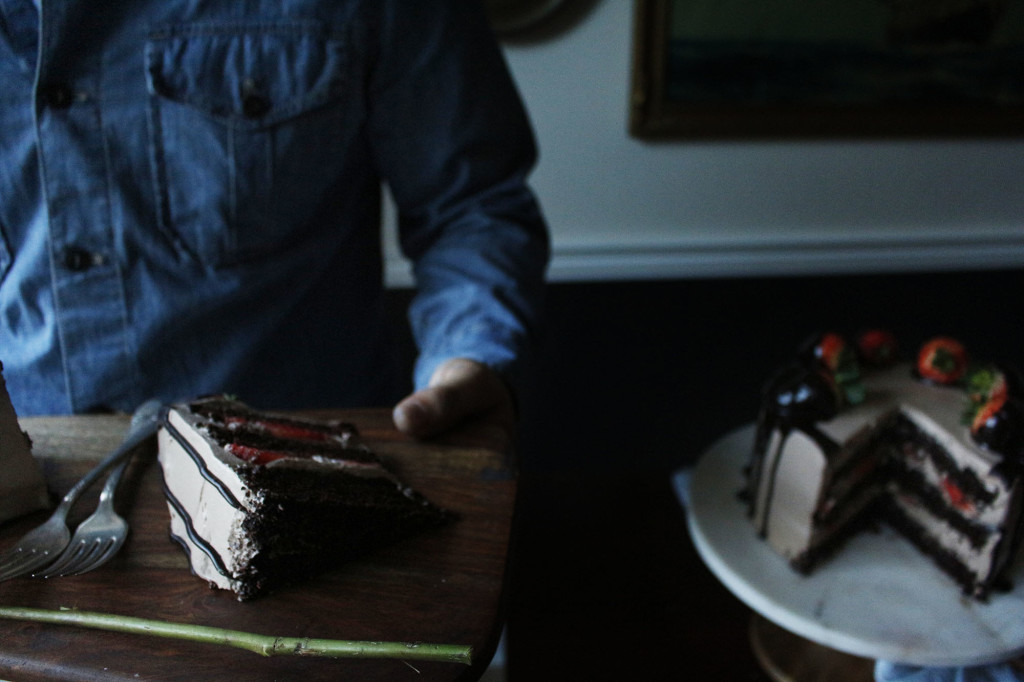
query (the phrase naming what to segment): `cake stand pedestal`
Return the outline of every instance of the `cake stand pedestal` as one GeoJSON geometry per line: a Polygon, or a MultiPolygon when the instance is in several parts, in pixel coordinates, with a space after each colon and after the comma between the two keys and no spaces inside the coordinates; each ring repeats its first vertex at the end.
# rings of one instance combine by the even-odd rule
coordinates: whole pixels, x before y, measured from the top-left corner
{"type": "MultiPolygon", "coordinates": [[[[748,460],[755,427],[749,425],[724,436],[707,451],[692,470],[678,472],[672,481],[687,511],[688,529],[701,559],[723,584],[757,614],[790,634],[839,653],[872,661],[879,659],[920,666],[972,666],[1008,660],[1024,655],[1024,561],[1019,557],[1009,574],[1013,590],[994,594],[984,603],[964,597],[955,583],[903,538],[887,527],[852,537],[838,553],[808,576],[797,573],[758,536],[748,518],[746,504],[736,496],[744,484],[742,471],[748,460]]],[[[775,647],[782,635],[754,621],[752,641],[770,663],[784,672],[785,649],[801,646],[796,639],[775,647]]]]}
{"type": "Polygon", "coordinates": [[[766,674],[776,682],[873,682],[874,660],[851,655],[823,646],[794,634],[758,614],[751,615],[749,634],[752,649],[758,662],[766,674]]]}

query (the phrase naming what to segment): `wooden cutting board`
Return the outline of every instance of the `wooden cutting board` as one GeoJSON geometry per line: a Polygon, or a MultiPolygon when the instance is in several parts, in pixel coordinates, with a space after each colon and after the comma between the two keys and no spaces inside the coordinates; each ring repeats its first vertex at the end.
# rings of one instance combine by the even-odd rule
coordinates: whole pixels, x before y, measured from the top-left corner
{"type": "MultiPolygon", "coordinates": [[[[467,644],[474,648],[474,664],[263,656],[227,647],[146,636],[0,619],[0,679],[28,682],[35,680],[406,680],[425,681],[476,679],[494,652],[502,622],[502,596],[516,490],[516,478],[506,456],[481,445],[427,444],[410,441],[393,430],[386,411],[332,411],[318,414],[356,423],[368,443],[403,480],[437,504],[458,513],[458,521],[367,555],[307,582],[248,602],[238,602],[231,593],[213,589],[189,572],[186,558],[168,536],[168,514],[161,490],[161,475],[153,443],[139,452],[122,486],[119,501],[133,529],[127,544],[110,563],[84,576],[50,579],[23,578],[0,583],[0,605],[96,611],[291,637],[467,644]]],[[[51,488],[58,497],[121,439],[128,423],[125,416],[22,419],[22,426],[29,432],[51,488]]],[[[0,526],[0,550],[47,517],[42,512],[0,526]]],[[[79,519],[92,512],[95,491],[75,508],[79,519]]]]}

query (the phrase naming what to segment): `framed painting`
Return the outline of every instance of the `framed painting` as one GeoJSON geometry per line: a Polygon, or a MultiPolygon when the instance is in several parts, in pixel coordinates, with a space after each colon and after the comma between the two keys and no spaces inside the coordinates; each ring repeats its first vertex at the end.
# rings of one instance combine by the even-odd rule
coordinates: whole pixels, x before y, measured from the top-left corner
{"type": "Polygon", "coordinates": [[[636,0],[630,110],[630,132],[640,138],[842,137],[846,136],[941,137],[1018,136],[1024,133],[1024,0],[636,0]]]}

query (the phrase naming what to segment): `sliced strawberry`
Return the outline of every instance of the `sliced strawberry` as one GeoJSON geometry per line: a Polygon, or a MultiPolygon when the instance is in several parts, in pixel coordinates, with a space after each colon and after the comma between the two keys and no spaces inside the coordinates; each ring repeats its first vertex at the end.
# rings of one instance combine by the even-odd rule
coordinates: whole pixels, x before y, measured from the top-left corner
{"type": "Polygon", "coordinates": [[[320,442],[328,441],[331,437],[328,432],[299,423],[286,421],[261,418],[253,419],[241,416],[230,416],[224,421],[228,425],[248,425],[262,430],[269,434],[279,438],[320,442]]]}
{"type": "Polygon", "coordinates": [[[235,443],[231,443],[224,448],[231,454],[247,462],[260,465],[264,465],[272,461],[295,456],[291,453],[261,449],[256,447],[242,445],[235,443]]]}
{"type": "Polygon", "coordinates": [[[834,372],[839,366],[842,358],[842,354],[846,348],[846,343],[842,336],[838,334],[829,332],[822,335],[817,346],[815,348],[815,354],[820,361],[830,370],[834,372]]]}
{"type": "Polygon", "coordinates": [[[1009,385],[1004,375],[1000,374],[997,381],[993,386],[989,395],[989,400],[998,399],[1004,403],[1009,397],[1009,385]]]}
{"type": "Polygon", "coordinates": [[[895,361],[898,355],[898,344],[896,338],[886,330],[875,329],[866,331],[860,335],[857,341],[857,345],[861,360],[866,364],[877,367],[884,367],[895,361]]]}
{"type": "Polygon", "coordinates": [[[272,435],[281,438],[322,442],[330,439],[329,433],[302,425],[290,422],[271,420],[260,420],[255,423],[272,435]]]}
{"type": "Polygon", "coordinates": [[[834,379],[844,404],[854,405],[863,401],[865,395],[856,354],[853,349],[840,334],[829,332],[821,335],[813,347],[813,354],[817,361],[834,379]]]}
{"type": "Polygon", "coordinates": [[[1005,392],[1000,395],[991,397],[988,401],[981,405],[974,416],[971,426],[971,433],[977,435],[982,427],[1003,408],[1008,398],[1005,392]]]}
{"type": "Polygon", "coordinates": [[[993,452],[999,453],[1010,459],[1017,466],[1024,466],[1024,401],[1014,396],[1012,387],[1010,394],[997,409],[995,404],[991,410],[986,410],[987,418],[978,417],[975,431],[971,431],[974,442],[993,452]]]}
{"type": "Polygon", "coordinates": [[[922,378],[941,384],[953,384],[960,380],[966,372],[968,363],[968,356],[964,346],[954,339],[947,337],[936,337],[923,345],[918,355],[917,368],[918,373],[922,378]]]}
{"type": "Polygon", "coordinates": [[[970,371],[967,378],[966,387],[970,401],[981,406],[993,398],[1000,397],[1005,398],[1009,393],[1009,386],[1006,375],[999,367],[992,365],[986,365],[970,371]]]}
{"type": "Polygon", "coordinates": [[[971,502],[959,487],[947,477],[943,477],[941,481],[941,485],[951,504],[957,509],[964,512],[970,512],[974,510],[974,506],[971,502]]]}

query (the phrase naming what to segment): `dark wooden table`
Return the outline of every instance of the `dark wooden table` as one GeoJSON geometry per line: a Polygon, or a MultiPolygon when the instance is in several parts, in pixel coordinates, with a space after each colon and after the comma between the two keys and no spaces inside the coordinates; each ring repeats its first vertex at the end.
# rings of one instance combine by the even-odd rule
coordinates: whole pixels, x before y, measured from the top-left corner
{"type": "MultiPolygon", "coordinates": [[[[282,680],[473,680],[483,672],[495,649],[503,620],[506,565],[518,481],[506,455],[480,443],[426,444],[412,442],[393,430],[385,410],[320,413],[355,422],[372,448],[407,482],[434,502],[459,514],[459,520],[348,563],[308,582],[244,603],[191,575],[185,557],[167,535],[168,514],[160,488],[160,471],[152,445],[137,456],[122,486],[123,511],[132,525],[132,534],[119,555],[104,567],[83,576],[44,580],[25,578],[0,583],[0,605],[54,609],[74,608],[284,636],[472,645],[474,664],[259,656],[244,650],[160,638],[0,619],[0,679],[19,680],[282,680]]],[[[124,416],[21,419],[55,493],[61,495],[98,459],[118,443],[128,422],[124,416]]],[[[4,548],[47,515],[37,514],[0,526],[0,548],[4,548]]],[[[76,506],[78,519],[92,511],[89,497],[76,506]]]]}

